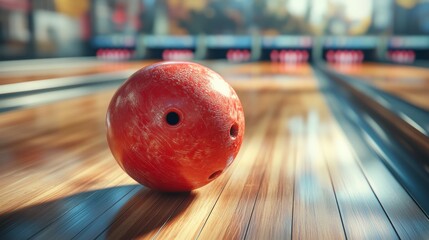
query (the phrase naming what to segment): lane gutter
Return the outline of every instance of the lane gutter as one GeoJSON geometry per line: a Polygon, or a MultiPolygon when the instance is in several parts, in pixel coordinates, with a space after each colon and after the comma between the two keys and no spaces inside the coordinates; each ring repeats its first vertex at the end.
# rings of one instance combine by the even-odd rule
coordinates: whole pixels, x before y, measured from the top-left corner
{"type": "Polygon", "coordinates": [[[373,95],[368,95],[345,79],[341,74],[337,74],[329,69],[323,64],[316,64],[313,68],[321,89],[334,115],[340,124],[359,156],[358,158],[361,163],[368,166],[373,161],[380,161],[385,165],[404,188],[420,207],[427,217],[429,213],[429,138],[407,122],[376,101],[373,95]]]}

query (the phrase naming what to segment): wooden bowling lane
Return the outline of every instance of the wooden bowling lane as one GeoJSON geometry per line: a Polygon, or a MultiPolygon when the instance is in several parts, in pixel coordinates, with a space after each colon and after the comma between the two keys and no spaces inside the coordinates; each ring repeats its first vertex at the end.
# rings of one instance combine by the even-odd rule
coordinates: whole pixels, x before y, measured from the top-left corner
{"type": "Polygon", "coordinates": [[[412,239],[422,239],[429,234],[429,222],[427,217],[381,162],[370,167],[364,164],[331,113],[307,64],[294,68],[253,63],[217,69],[234,86],[242,101],[246,116],[246,132],[244,142],[236,160],[229,169],[211,184],[189,193],[168,194],[155,192],[139,185],[125,174],[115,162],[106,144],[104,119],[106,107],[114,91],[107,91],[38,107],[4,113],[0,115],[0,226],[0,239],[215,239],[412,239]],[[246,68],[253,74],[247,75],[246,68]]]}
{"type": "Polygon", "coordinates": [[[366,64],[344,66],[346,65],[338,65],[332,64],[331,67],[340,72],[358,77],[385,91],[397,96],[411,103],[424,109],[429,110],[429,101],[427,100],[429,95],[429,69],[417,67],[397,65],[393,65],[370,63],[364,63],[366,64]]]}

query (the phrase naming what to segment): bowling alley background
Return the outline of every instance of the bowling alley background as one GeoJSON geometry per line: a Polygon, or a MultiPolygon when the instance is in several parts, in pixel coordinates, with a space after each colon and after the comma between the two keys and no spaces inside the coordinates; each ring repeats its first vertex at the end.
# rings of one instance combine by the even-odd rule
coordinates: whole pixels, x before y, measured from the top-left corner
{"type": "MultiPolygon", "coordinates": [[[[0,239],[429,239],[429,0],[0,0],[0,239]],[[226,156],[227,165],[203,171],[157,167],[163,173],[174,172],[184,181],[183,172],[198,174],[206,185],[191,191],[165,193],[140,184],[126,173],[117,162],[107,140],[107,111],[116,91],[139,69],[162,61],[184,61],[195,62],[215,71],[234,89],[243,106],[245,126],[219,131],[205,113],[200,113],[201,124],[210,129],[202,135],[214,132],[225,133],[225,145],[238,134],[243,141],[235,159],[218,148],[216,154],[226,156]]],[[[145,136],[145,142],[133,142],[146,151],[157,136],[145,136]]],[[[160,181],[169,189],[174,189],[170,179],[156,180],[146,175],[147,181],[160,181]]],[[[126,90],[117,102],[125,102],[133,97],[126,90]]],[[[188,113],[174,107],[179,121],[188,113]]],[[[196,129],[182,132],[182,139],[195,139],[187,136],[196,129]]],[[[153,159],[162,158],[162,147],[157,156],[148,150],[153,159]]],[[[190,140],[180,147],[196,148],[190,140]]],[[[162,130],[181,129],[179,124],[162,130]]],[[[134,93],[144,99],[146,92],[134,93]]],[[[175,149],[175,154],[191,150],[175,149]]],[[[143,83],[150,80],[135,77],[143,83]]],[[[186,101],[195,95],[182,97],[186,101]]],[[[171,137],[160,136],[168,142],[171,137]]],[[[168,136],[178,136],[176,131],[168,136]]],[[[127,127],[118,121],[116,125],[127,127]]]]}
{"type": "Polygon", "coordinates": [[[429,6],[428,1],[410,0],[362,0],[320,0],[293,1],[279,0],[261,1],[257,0],[247,1],[238,0],[228,1],[219,0],[185,1],[165,0],[161,1],[143,0],[80,0],[76,1],[58,0],[2,0],[0,4],[1,18],[1,60],[38,58],[85,56],[95,56],[100,59],[109,60],[153,59],[178,60],[203,59],[227,59],[234,62],[265,60],[285,62],[305,62],[317,59],[322,59],[332,62],[356,63],[366,61],[388,61],[404,63],[411,63],[428,58],[429,6]]]}

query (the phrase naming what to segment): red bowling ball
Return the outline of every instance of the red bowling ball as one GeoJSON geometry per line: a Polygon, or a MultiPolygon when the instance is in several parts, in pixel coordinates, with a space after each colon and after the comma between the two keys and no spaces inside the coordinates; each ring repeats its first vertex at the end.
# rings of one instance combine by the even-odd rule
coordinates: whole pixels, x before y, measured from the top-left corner
{"type": "Polygon", "coordinates": [[[186,62],[163,62],[146,67],[133,74],[117,91],[113,97],[108,108],[106,119],[108,143],[113,155],[121,167],[134,179],[141,184],[153,189],[172,192],[193,190],[207,184],[215,179],[230,166],[237,154],[241,145],[245,128],[243,109],[240,100],[231,86],[217,73],[199,64],[186,62]]]}

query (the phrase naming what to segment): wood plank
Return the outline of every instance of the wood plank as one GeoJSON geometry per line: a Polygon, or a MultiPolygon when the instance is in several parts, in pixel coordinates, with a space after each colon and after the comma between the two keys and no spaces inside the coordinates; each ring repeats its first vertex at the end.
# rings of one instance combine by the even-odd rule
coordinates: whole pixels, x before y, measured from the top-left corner
{"type": "Polygon", "coordinates": [[[90,186],[95,187],[100,180],[108,181],[110,176],[102,175],[103,171],[115,173],[120,172],[115,164],[116,163],[110,164],[114,160],[107,154],[111,154],[104,151],[104,156],[106,160],[101,160],[100,155],[96,155],[90,162],[89,165],[84,165],[64,172],[60,171],[53,171],[47,176],[41,176],[37,174],[33,174],[17,184],[13,184],[13,188],[7,188],[6,194],[1,196],[2,200],[5,204],[2,208],[2,214],[6,211],[13,211],[18,209],[24,207],[67,196],[71,194],[78,193],[86,189],[90,186]],[[20,189],[20,191],[15,191],[12,189],[20,189]],[[54,179],[49,179],[51,177],[54,179]]]}
{"type": "MultiPolygon", "coordinates": [[[[4,236],[7,239],[17,239],[40,238],[39,236],[48,233],[50,235],[42,237],[44,239],[53,237],[63,239],[75,236],[69,233],[77,228],[80,230],[80,223],[87,220],[88,216],[82,219],[80,217],[90,214],[95,214],[98,210],[111,205],[132,189],[137,185],[127,185],[120,187],[117,185],[129,183],[129,178],[126,176],[116,177],[112,174],[109,184],[97,185],[100,189],[89,191],[84,190],[77,194],[74,194],[64,198],[59,199],[47,200],[40,204],[32,205],[0,216],[0,236],[4,236]],[[71,219],[71,222],[65,222],[64,219],[71,219]]],[[[82,190],[89,186],[81,186],[82,190]]]]}
{"type": "Polygon", "coordinates": [[[193,192],[183,193],[178,193],[168,194],[152,191],[146,189],[141,191],[129,201],[126,204],[123,208],[122,214],[116,216],[109,228],[96,237],[99,239],[133,239],[141,237],[149,238],[153,238],[156,234],[161,226],[167,221],[176,217],[179,211],[176,211],[183,201],[188,198],[193,198],[197,196],[193,192]]]}
{"type": "Polygon", "coordinates": [[[126,203],[129,203],[133,197],[137,196],[141,196],[140,193],[145,186],[138,186],[127,194],[117,202],[101,214],[97,216],[95,215],[93,220],[88,222],[86,226],[82,226],[80,230],[72,239],[94,239],[98,236],[102,234],[104,230],[110,226],[113,222],[116,217],[122,215],[124,211],[128,210],[126,206],[131,207],[126,203]]]}
{"type": "Polygon", "coordinates": [[[272,158],[271,162],[267,163],[267,169],[262,180],[260,189],[246,235],[248,239],[290,239],[291,235],[293,198],[294,170],[297,150],[297,137],[288,132],[286,127],[288,122],[294,121],[293,115],[290,111],[284,110],[280,119],[282,120],[277,134],[272,152],[272,158]]]}
{"type": "Polygon", "coordinates": [[[351,151],[349,142],[344,137],[334,122],[331,124],[327,124],[325,133],[321,136],[320,141],[326,162],[328,166],[334,189],[335,189],[336,197],[340,210],[345,231],[348,239],[398,239],[396,232],[374,193],[357,163],[355,161],[354,156],[351,151]]]}
{"type": "MultiPolygon", "coordinates": [[[[121,174],[121,176],[115,178],[112,175],[112,182],[106,187],[104,187],[99,190],[89,191],[91,193],[85,198],[78,198],[74,196],[70,198],[70,205],[75,204],[75,206],[64,209],[63,213],[55,214],[53,220],[49,221],[43,220],[49,223],[31,236],[32,239],[45,239],[49,238],[62,239],[70,239],[79,233],[82,229],[93,221],[102,213],[111,207],[138,187],[136,184],[126,185],[131,182],[128,176],[121,174]],[[76,199],[76,203],[72,202],[76,199]]],[[[44,208],[42,211],[50,212],[55,212],[55,210],[44,208]]],[[[51,205],[63,204],[60,200],[55,202],[51,205]]],[[[42,222],[40,218],[35,220],[35,222],[42,222]]],[[[40,209],[38,215],[42,214],[40,209]]]]}
{"type": "Polygon", "coordinates": [[[376,152],[361,151],[363,148],[367,148],[367,146],[360,143],[353,144],[353,154],[359,159],[358,163],[366,177],[373,191],[376,195],[378,200],[381,204],[395,230],[401,239],[425,239],[429,234],[429,219],[412,198],[387,168],[379,158],[379,157],[383,158],[386,157],[369,136],[366,137],[367,141],[376,152]]]}
{"type": "Polygon", "coordinates": [[[318,143],[318,128],[320,128],[319,117],[317,110],[313,110],[308,113],[307,122],[301,117],[291,124],[291,131],[296,131],[300,137],[297,148],[300,149],[297,159],[295,173],[294,205],[293,208],[293,220],[292,239],[344,239],[345,237],[343,228],[332,185],[329,174],[322,155],[321,148],[318,143]]]}

